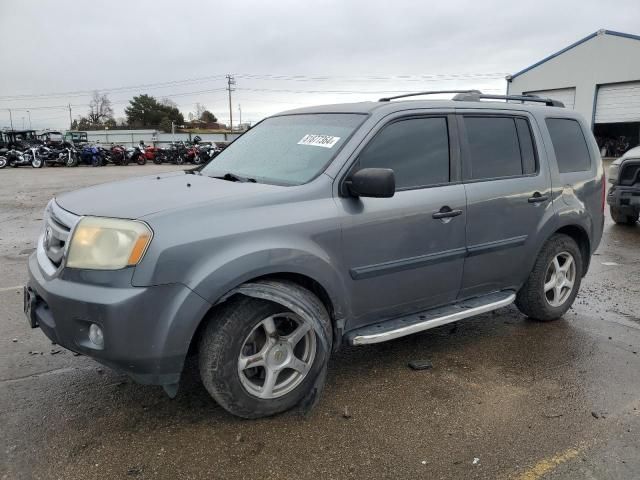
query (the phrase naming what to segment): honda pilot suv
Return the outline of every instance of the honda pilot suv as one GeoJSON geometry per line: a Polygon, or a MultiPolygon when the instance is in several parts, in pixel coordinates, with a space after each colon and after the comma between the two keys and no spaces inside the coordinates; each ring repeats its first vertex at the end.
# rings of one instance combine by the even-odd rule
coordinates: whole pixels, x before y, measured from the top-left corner
{"type": "Polygon", "coordinates": [[[403,100],[397,97],[371,102],[302,108],[269,117],[244,134],[206,166],[100,185],[57,196],[47,204],[42,233],[29,260],[29,280],[25,290],[25,312],[32,327],[40,327],[53,342],[124,372],[140,383],[162,385],[171,397],[176,394],[187,355],[196,355],[203,384],[215,400],[230,413],[250,419],[275,414],[296,406],[313,405],[324,385],[329,355],[342,345],[365,345],[386,341],[515,304],[523,314],[539,322],[559,319],[572,305],[602,234],[605,185],[598,147],[583,118],[554,101],[533,96],[499,97],[466,90],[450,100],[403,100]]]}

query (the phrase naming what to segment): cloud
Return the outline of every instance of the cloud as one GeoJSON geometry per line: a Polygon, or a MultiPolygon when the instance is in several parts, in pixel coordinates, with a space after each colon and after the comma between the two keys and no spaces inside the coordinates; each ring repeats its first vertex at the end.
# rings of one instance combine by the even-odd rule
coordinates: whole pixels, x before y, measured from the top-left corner
{"type": "MultiPolygon", "coordinates": [[[[257,74],[257,78],[238,76],[238,89],[234,94],[234,110],[242,102],[243,119],[254,120],[286,108],[315,103],[330,103],[377,98],[379,94],[334,94],[298,93],[302,91],[335,90],[365,92],[482,86],[494,90],[505,89],[502,78],[486,80],[469,79],[434,81],[418,77],[401,80],[395,77],[403,75],[470,73],[512,73],[600,28],[639,33],[640,4],[635,0],[610,2],[567,0],[562,2],[543,0],[528,7],[521,2],[492,1],[427,1],[333,0],[306,2],[288,0],[272,2],[254,1],[233,2],[187,1],[124,1],[96,2],[57,0],[55,9],[45,0],[23,2],[0,2],[0,66],[0,96],[76,91],[156,83],[221,75],[213,79],[146,90],[152,95],[173,97],[185,114],[198,102],[205,104],[224,122],[228,117],[227,99],[224,90],[224,73],[257,74]],[[268,79],[275,75],[302,75],[296,79],[268,79]],[[330,77],[320,81],[307,78],[319,76],[330,77]]],[[[66,127],[69,113],[58,106],[75,103],[74,115],[83,114],[90,95],[86,96],[0,100],[0,127],[8,124],[8,108],[38,107],[30,110],[35,126],[66,127]]],[[[110,92],[117,116],[121,116],[128,98],[141,91],[110,92]]],[[[24,115],[24,110],[14,114],[14,121],[24,115]]]]}

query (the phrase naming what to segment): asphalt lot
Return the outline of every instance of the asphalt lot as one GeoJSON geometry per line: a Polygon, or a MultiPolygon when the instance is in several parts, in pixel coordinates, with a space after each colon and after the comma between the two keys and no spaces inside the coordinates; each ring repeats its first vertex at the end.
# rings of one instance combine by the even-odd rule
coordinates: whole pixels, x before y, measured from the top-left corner
{"type": "Polygon", "coordinates": [[[22,313],[22,285],[26,279],[26,260],[40,227],[43,208],[54,193],[126,177],[168,171],[177,167],[148,165],[143,167],[8,169],[0,171],[0,479],[170,479],[439,478],[609,478],[640,478],[640,225],[622,229],[607,219],[605,236],[573,309],[561,320],[547,325],[529,322],[512,307],[385,344],[340,350],[331,361],[327,387],[317,408],[307,416],[291,413],[264,420],[248,421],[232,417],[214,403],[192,374],[188,374],[177,397],[171,401],[160,388],[135,385],[127,377],[52,345],[40,331],[29,329],[22,313]],[[432,370],[414,371],[406,366],[410,360],[426,358],[433,362],[432,370]]]}

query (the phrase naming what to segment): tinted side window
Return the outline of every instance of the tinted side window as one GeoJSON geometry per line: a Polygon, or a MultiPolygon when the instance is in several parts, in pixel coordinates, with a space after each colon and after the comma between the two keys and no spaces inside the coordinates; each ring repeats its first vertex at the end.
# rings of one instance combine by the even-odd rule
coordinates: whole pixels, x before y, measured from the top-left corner
{"type": "Polygon", "coordinates": [[[522,118],[516,118],[515,121],[519,140],[523,171],[524,174],[532,174],[536,172],[536,160],[535,149],[528,121],[522,118]]]}
{"type": "Polygon", "coordinates": [[[494,117],[465,117],[465,124],[469,146],[470,166],[470,175],[472,179],[479,179],[494,178],[523,175],[523,170],[517,133],[514,118],[494,117]]]}
{"type": "Polygon", "coordinates": [[[399,121],[386,126],[365,148],[359,157],[359,168],[390,168],[394,170],[396,178],[396,188],[400,189],[445,183],[449,182],[449,138],[446,118],[416,118],[399,121]]]}
{"type": "Polygon", "coordinates": [[[559,172],[563,173],[589,170],[591,163],[590,155],[585,138],[579,123],[571,119],[561,119],[547,118],[546,122],[553,145],[558,166],[559,172]]]}

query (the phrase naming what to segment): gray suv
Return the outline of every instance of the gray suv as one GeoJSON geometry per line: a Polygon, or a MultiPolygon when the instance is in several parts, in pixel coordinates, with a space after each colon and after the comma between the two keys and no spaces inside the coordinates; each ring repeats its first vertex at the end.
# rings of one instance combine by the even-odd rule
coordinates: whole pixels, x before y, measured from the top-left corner
{"type": "Polygon", "coordinates": [[[46,208],[43,232],[29,261],[29,279],[24,296],[25,312],[32,327],[40,327],[53,342],[126,373],[140,383],[162,385],[170,396],[175,395],[187,355],[196,355],[203,384],[217,402],[234,415],[250,418],[272,415],[299,405],[312,405],[323,387],[330,354],[342,345],[364,345],[390,340],[513,304],[526,315],[541,322],[559,318],[570,308],[602,235],[605,185],[598,147],[584,120],[555,101],[536,97],[501,97],[461,91],[451,100],[403,100],[397,97],[371,102],[331,105],[288,111],[260,122],[204,167],[95,186],[55,197],[46,208]]]}

